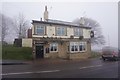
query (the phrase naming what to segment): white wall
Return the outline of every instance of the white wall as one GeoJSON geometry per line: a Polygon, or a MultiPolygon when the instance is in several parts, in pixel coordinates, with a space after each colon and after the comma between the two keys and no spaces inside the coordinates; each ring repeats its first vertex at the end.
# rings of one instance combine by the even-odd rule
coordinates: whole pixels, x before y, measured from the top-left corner
{"type": "Polygon", "coordinates": [[[83,29],[83,34],[84,38],[90,38],[90,31],[92,30],[87,29],[83,29]]]}
{"type": "Polygon", "coordinates": [[[70,38],[71,35],[74,35],[74,31],[72,27],[68,27],[67,30],[67,36],[70,38]]]}
{"type": "Polygon", "coordinates": [[[32,35],[35,34],[34,29],[34,25],[32,25],[32,35]]]}
{"type": "Polygon", "coordinates": [[[55,34],[55,26],[47,26],[47,36],[49,37],[53,37],[55,34]]]}
{"type": "MultiPolygon", "coordinates": [[[[46,30],[47,33],[48,34],[43,37],[56,37],[60,38],[58,37],[65,38],[70,38],[71,35],[74,35],[74,30],[73,29],[75,28],[71,27],[67,27],[67,36],[55,36],[55,27],[57,26],[47,26],[46,28],[47,32],[46,30]]],[[[90,38],[90,29],[83,29],[83,34],[84,38],[90,38]]],[[[34,37],[42,37],[44,36],[35,35],[31,35],[34,37]]],[[[32,32],[33,34],[34,32],[34,28],[31,29],[33,29],[32,32]]],[[[78,38],[80,37],[76,37],[74,38],[78,38]]],[[[66,26],[65,25],[65,27],[66,27],[66,26]]]]}
{"type": "Polygon", "coordinates": [[[32,47],[32,39],[30,38],[23,38],[22,41],[22,47],[32,47]]]}

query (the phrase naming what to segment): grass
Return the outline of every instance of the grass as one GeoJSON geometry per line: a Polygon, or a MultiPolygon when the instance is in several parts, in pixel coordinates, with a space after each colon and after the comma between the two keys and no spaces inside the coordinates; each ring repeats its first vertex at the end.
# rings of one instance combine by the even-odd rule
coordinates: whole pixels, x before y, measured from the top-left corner
{"type": "Polygon", "coordinates": [[[22,60],[31,60],[32,58],[32,48],[24,47],[16,47],[12,45],[4,45],[6,46],[2,46],[2,59],[9,59],[22,60]]]}
{"type": "MultiPolygon", "coordinates": [[[[19,60],[32,60],[33,59],[32,54],[32,48],[24,47],[16,47],[12,45],[6,45],[2,46],[2,59],[6,59],[19,60]]],[[[92,51],[91,53],[91,57],[89,58],[95,58],[100,57],[100,53],[98,52],[96,52],[92,51]]]]}
{"type": "Polygon", "coordinates": [[[91,57],[89,58],[97,58],[101,56],[101,53],[99,52],[92,51],[91,53],[91,57]]]}
{"type": "Polygon", "coordinates": [[[2,58],[2,44],[0,42],[0,61],[2,58]]]}

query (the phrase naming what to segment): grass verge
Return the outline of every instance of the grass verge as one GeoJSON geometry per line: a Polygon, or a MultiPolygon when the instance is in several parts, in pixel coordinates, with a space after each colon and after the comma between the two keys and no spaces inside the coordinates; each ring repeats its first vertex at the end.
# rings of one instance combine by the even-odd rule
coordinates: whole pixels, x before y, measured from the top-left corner
{"type": "Polygon", "coordinates": [[[32,48],[24,47],[15,47],[12,45],[4,45],[6,46],[2,46],[2,59],[7,59],[20,60],[31,60],[32,58],[32,48]]]}
{"type": "Polygon", "coordinates": [[[92,51],[91,53],[91,57],[89,58],[97,58],[101,56],[101,53],[99,52],[92,51]]]}

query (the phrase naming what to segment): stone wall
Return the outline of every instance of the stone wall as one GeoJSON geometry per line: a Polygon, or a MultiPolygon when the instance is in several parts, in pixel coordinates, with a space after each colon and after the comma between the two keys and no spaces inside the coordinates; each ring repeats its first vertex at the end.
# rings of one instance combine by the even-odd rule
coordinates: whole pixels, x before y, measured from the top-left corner
{"type": "MultiPolygon", "coordinates": [[[[91,54],[91,43],[89,41],[85,40],[78,40],[72,39],[69,41],[50,41],[44,42],[44,40],[42,40],[42,41],[44,45],[44,58],[55,58],[70,59],[85,59],[91,56],[90,52],[91,54]],[[75,42],[83,41],[87,42],[87,50],[85,52],[81,52],[71,53],[69,50],[70,41],[75,42]],[[50,48],[50,44],[53,43],[54,42],[58,43],[58,52],[51,52],[49,48],[50,48]],[[45,51],[48,50],[47,52],[45,51]]],[[[35,40],[37,41],[33,41],[33,53],[34,55],[32,56],[35,56],[35,48],[34,50],[35,46],[34,44],[37,42],[40,43],[42,42],[39,40],[35,40]]]]}
{"type": "Polygon", "coordinates": [[[69,59],[85,59],[91,56],[90,54],[91,52],[91,44],[89,43],[87,43],[87,51],[83,52],[71,53],[70,52],[68,53],[69,59]]]}

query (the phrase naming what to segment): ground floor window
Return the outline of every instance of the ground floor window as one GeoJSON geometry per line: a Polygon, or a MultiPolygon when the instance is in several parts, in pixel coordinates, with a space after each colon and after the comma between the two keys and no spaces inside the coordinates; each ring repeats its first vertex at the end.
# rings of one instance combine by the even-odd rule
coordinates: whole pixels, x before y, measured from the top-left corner
{"type": "Polygon", "coordinates": [[[70,42],[70,52],[85,52],[87,48],[87,46],[86,42],[70,42]]]}
{"type": "Polygon", "coordinates": [[[51,43],[50,46],[50,51],[53,52],[58,52],[58,43],[51,43]]]}

